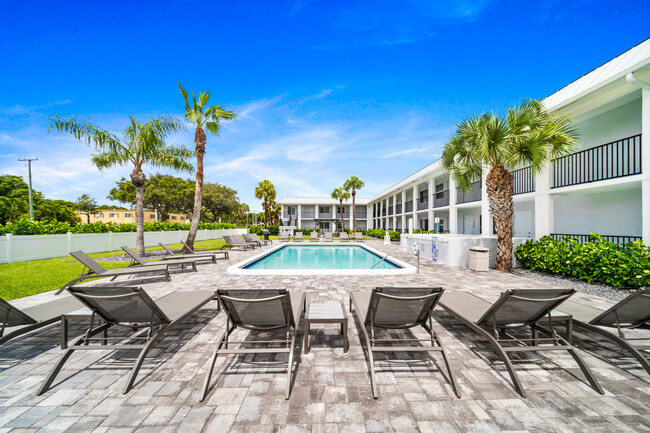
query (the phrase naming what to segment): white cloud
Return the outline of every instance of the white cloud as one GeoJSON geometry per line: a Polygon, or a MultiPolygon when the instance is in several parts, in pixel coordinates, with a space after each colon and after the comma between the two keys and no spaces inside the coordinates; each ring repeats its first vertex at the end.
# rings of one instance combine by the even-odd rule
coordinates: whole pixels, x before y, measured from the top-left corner
{"type": "Polygon", "coordinates": [[[411,148],[398,151],[393,151],[395,152],[388,153],[380,157],[382,159],[392,158],[394,157],[410,155],[417,153],[421,153],[430,150],[428,147],[418,147],[416,148],[411,148]]]}

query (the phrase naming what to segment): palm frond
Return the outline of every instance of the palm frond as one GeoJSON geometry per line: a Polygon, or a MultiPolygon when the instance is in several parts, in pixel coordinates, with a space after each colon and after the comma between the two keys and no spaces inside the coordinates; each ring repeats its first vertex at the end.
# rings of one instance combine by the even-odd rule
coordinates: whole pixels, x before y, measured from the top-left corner
{"type": "Polygon", "coordinates": [[[49,131],[56,130],[60,132],[66,132],[70,134],[78,140],[84,142],[89,145],[93,144],[97,150],[111,152],[119,151],[122,146],[119,139],[113,134],[104,129],[96,127],[88,120],[80,120],[75,117],[66,118],[58,116],[55,116],[50,119],[49,131]]]}
{"type": "Polygon", "coordinates": [[[104,152],[99,153],[91,155],[91,161],[101,172],[105,169],[123,165],[129,162],[128,155],[122,153],[104,152]]]}
{"type": "Polygon", "coordinates": [[[190,173],[194,173],[194,166],[189,161],[189,159],[196,155],[194,152],[182,146],[172,147],[174,146],[166,146],[159,150],[155,157],[148,160],[149,165],[156,167],[169,167],[175,170],[190,173]]]}

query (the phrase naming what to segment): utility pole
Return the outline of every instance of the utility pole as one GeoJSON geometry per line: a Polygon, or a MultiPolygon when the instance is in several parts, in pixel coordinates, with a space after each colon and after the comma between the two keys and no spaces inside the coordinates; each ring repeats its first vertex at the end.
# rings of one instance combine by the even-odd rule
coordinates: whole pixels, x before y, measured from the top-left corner
{"type": "Polygon", "coordinates": [[[17,160],[20,161],[27,161],[28,163],[29,185],[29,210],[30,220],[34,219],[33,218],[33,204],[32,181],[32,176],[31,165],[32,161],[36,161],[39,159],[37,158],[25,158],[17,160]]]}

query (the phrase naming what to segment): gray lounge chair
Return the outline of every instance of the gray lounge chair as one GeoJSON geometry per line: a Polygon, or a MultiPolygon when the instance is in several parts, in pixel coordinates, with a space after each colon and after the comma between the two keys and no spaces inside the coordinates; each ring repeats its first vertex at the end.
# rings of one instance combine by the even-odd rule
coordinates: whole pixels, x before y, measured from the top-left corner
{"type": "Polygon", "coordinates": [[[179,257],[183,255],[187,256],[194,257],[194,255],[199,256],[203,256],[214,255],[216,261],[216,255],[223,255],[225,259],[229,259],[228,251],[216,250],[196,250],[190,247],[185,241],[180,241],[184,246],[189,252],[189,253],[179,255],[179,257]]]}
{"type": "Polygon", "coordinates": [[[324,242],[332,242],[333,240],[332,232],[325,232],[324,235],[324,242]]]}
{"type": "Polygon", "coordinates": [[[259,246],[265,246],[271,244],[272,244],[272,240],[270,240],[260,239],[257,234],[244,234],[243,236],[245,241],[255,243],[259,246]]]}
{"type": "Polygon", "coordinates": [[[134,287],[106,287],[78,286],[69,288],[69,292],[90,309],[92,313],[88,330],[71,344],[55,365],[39,389],[36,395],[40,395],[48,390],[65,363],[75,350],[125,350],[141,349],[123,391],[126,394],[131,388],[148,352],[166,333],[214,298],[214,291],[175,291],[155,301],[150,298],[142,288],[134,287]],[[99,333],[104,333],[115,327],[132,329],[134,333],[129,336],[105,337],[96,337],[99,333]],[[103,324],[95,326],[95,317],[103,320],[103,324]],[[111,340],[116,340],[117,344],[106,344],[111,340]],[[101,344],[90,344],[97,341],[101,344]],[[126,344],[130,342],[139,344],[126,344]]]}
{"type": "Polygon", "coordinates": [[[61,297],[35,306],[20,309],[5,301],[0,298],[0,345],[14,338],[59,321],[62,315],[70,313],[84,307],[75,297],[61,297]],[[10,332],[4,334],[8,328],[10,332]]]}
{"type": "MultiPolygon", "coordinates": [[[[147,267],[156,266],[160,266],[161,262],[147,262],[127,246],[120,247],[131,257],[131,262],[128,267],[138,266],[147,267]]],[[[171,266],[175,265],[180,266],[183,268],[186,266],[191,266],[196,273],[197,269],[197,263],[195,259],[191,259],[187,258],[189,259],[175,260],[166,264],[167,266],[171,266]]]]}
{"type": "Polygon", "coordinates": [[[280,237],[280,241],[288,242],[290,239],[290,237],[289,232],[283,231],[281,231],[279,237],[280,237]]]}
{"type": "MultiPolygon", "coordinates": [[[[169,261],[184,260],[190,258],[194,259],[198,261],[211,261],[215,264],[217,261],[217,253],[225,253],[219,251],[202,253],[202,252],[193,253],[185,254],[178,254],[173,251],[161,242],[159,242],[159,246],[163,248],[167,254],[167,255],[162,258],[163,261],[169,261]]],[[[228,259],[229,257],[226,251],[225,259],[228,259]]]]}
{"type": "Polygon", "coordinates": [[[241,244],[245,244],[252,245],[254,249],[261,245],[258,244],[258,242],[246,241],[242,235],[234,234],[236,235],[230,235],[231,239],[232,239],[236,242],[241,244]]]}
{"type": "Polygon", "coordinates": [[[509,352],[542,351],[568,351],[577,363],[593,389],[603,395],[604,392],[588,367],[571,344],[557,333],[553,327],[553,310],[574,293],[575,289],[521,289],[504,291],[494,304],[467,292],[445,292],[438,304],[490,343],[504,362],[516,390],[522,397],[526,396],[512,363],[508,356],[509,352]],[[507,333],[509,329],[530,327],[534,338],[526,339],[517,338],[507,333]],[[548,317],[548,328],[543,327],[538,323],[548,317]],[[537,338],[538,331],[548,336],[548,338],[537,338]]]}
{"type": "Polygon", "coordinates": [[[241,242],[237,240],[232,236],[226,235],[224,235],[223,238],[224,239],[226,243],[224,246],[224,248],[234,249],[239,248],[244,250],[245,251],[249,249],[254,249],[255,247],[254,243],[241,242]]]}
{"type": "MultiPolygon", "coordinates": [[[[264,354],[270,356],[283,353],[288,354],[286,400],[290,395],[292,379],[293,359],[296,337],[301,318],[305,308],[306,298],[305,293],[295,292],[288,292],[283,289],[273,289],[251,290],[244,289],[234,290],[228,290],[218,289],[217,297],[227,316],[226,330],[220,339],[211,359],[204,383],[201,401],[205,400],[208,394],[211,377],[217,357],[221,355],[245,355],[264,354]],[[229,336],[238,328],[257,331],[263,334],[271,335],[270,331],[286,328],[286,339],[278,340],[262,339],[235,341],[230,341],[229,336]],[[268,347],[251,347],[262,344],[268,347]]],[[[244,361],[252,358],[245,356],[244,361]]]]}
{"type": "Polygon", "coordinates": [[[339,235],[339,241],[348,241],[350,240],[349,236],[347,232],[341,232],[339,235]]]}
{"type": "Polygon", "coordinates": [[[360,232],[355,232],[354,235],[354,240],[363,242],[364,241],[364,237],[362,233],[360,232]]]}
{"type": "Polygon", "coordinates": [[[74,251],[69,254],[84,265],[81,276],[67,283],[60,289],[56,293],[57,295],[67,288],[71,287],[78,282],[89,278],[112,277],[111,281],[120,276],[134,275],[151,274],[163,274],[167,282],[171,280],[167,263],[154,266],[130,268],[112,269],[107,270],[87,255],[81,251],[74,251]]]}
{"type": "Polygon", "coordinates": [[[595,308],[576,301],[566,301],[558,309],[564,313],[572,315],[574,326],[600,335],[626,350],[638,361],[650,375],[650,358],[641,351],[650,349],[650,346],[635,345],[631,342],[650,340],[650,334],[643,338],[631,338],[625,336],[624,330],[638,328],[650,323],[650,289],[646,288],[636,289],[636,291],[606,310],[595,308]]]}
{"type": "Polygon", "coordinates": [[[295,232],[294,239],[293,237],[294,242],[303,242],[303,232],[295,232]]]}
{"type": "Polygon", "coordinates": [[[319,235],[319,233],[315,231],[312,231],[310,234],[309,241],[312,242],[317,242],[320,240],[319,235]]]}
{"type": "Polygon", "coordinates": [[[444,290],[439,287],[379,287],[370,292],[350,292],[350,310],[354,307],[355,314],[361,325],[365,342],[365,351],[367,355],[370,369],[371,385],[374,399],[378,397],[375,377],[374,352],[440,352],[447,369],[450,384],[456,396],[460,396],[449,362],[446,350],[437,335],[432,328],[432,313],[444,290]],[[391,338],[388,332],[381,338],[377,338],[378,331],[414,328],[421,326],[429,335],[429,339],[397,338],[391,338]],[[432,346],[414,345],[414,342],[420,343],[429,342],[432,346]]]}

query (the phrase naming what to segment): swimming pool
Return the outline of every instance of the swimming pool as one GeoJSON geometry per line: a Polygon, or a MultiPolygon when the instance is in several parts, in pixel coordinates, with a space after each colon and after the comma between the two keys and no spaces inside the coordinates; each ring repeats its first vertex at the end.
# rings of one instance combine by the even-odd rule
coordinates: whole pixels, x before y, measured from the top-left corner
{"type": "Polygon", "coordinates": [[[402,273],[412,273],[413,267],[403,262],[367,246],[355,244],[324,243],[312,244],[290,243],[280,245],[230,267],[227,272],[238,274],[312,274],[316,275],[331,274],[367,274],[372,275],[402,273]]]}

